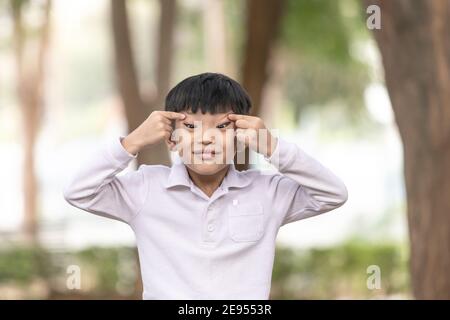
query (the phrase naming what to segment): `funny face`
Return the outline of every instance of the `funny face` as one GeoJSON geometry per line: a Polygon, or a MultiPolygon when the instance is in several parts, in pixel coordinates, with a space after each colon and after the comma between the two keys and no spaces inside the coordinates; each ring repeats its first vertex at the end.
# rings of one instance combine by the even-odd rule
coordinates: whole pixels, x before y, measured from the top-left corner
{"type": "Polygon", "coordinates": [[[199,111],[192,113],[191,111],[181,112],[187,116],[184,119],[175,121],[175,127],[172,136],[172,140],[175,144],[171,149],[178,152],[184,163],[190,170],[202,175],[213,175],[225,168],[229,164],[233,163],[233,159],[236,151],[235,144],[235,131],[234,122],[229,120],[228,116],[231,112],[214,114],[208,113],[203,114],[199,111]]]}

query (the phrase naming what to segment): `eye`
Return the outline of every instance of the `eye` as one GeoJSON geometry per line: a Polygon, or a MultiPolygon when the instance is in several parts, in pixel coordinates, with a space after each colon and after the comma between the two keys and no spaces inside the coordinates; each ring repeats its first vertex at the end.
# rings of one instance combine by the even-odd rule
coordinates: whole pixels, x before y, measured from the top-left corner
{"type": "Polygon", "coordinates": [[[217,128],[222,129],[227,127],[230,123],[231,122],[228,122],[221,124],[217,126],[217,128]]]}
{"type": "Polygon", "coordinates": [[[186,123],[182,123],[189,129],[193,129],[196,127],[192,124],[186,123]]]}

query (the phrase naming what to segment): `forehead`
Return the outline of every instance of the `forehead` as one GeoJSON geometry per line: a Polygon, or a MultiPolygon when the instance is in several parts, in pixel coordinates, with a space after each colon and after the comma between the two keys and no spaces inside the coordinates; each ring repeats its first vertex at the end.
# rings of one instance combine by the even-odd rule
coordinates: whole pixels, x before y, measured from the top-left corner
{"type": "Polygon", "coordinates": [[[190,121],[191,121],[214,122],[226,120],[228,115],[229,114],[234,113],[231,111],[220,113],[216,113],[212,114],[208,112],[204,114],[199,110],[195,113],[194,114],[191,110],[187,110],[189,111],[180,112],[186,114],[186,116],[185,120],[190,121]]]}

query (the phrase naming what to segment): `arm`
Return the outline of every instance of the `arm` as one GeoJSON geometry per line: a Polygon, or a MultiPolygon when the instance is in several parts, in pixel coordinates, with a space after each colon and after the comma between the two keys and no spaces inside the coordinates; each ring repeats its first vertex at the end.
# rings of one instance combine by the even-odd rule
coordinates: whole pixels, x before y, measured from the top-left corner
{"type": "Polygon", "coordinates": [[[169,123],[173,120],[185,118],[182,114],[171,112],[155,111],[136,129],[125,138],[113,140],[111,144],[101,150],[75,174],[72,180],[64,189],[64,198],[74,206],[94,214],[115,219],[129,223],[139,212],[145,201],[147,194],[147,182],[144,176],[144,168],[140,167],[138,170],[121,176],[117,176],[137,155],[143,149],[165,140],[169,143],[172,129],[169,123]]]}
{"type": "Polygon", "coordinates": [[[276,167],[282,175],[272,175],[269,188],[274,196],[274,203],[282,204],[281,225],[314,216],[337,208],[345,203],[348,197],[347,189],[343,182],[328,169],[319,162],[307,154],[295,144],[278,139],[278,143],[273,153],[266,159],[276,167]]]}
{"type": "Polygon", "coordinates": [[[121,176],[116,175],[124,170],[128,165],[136,156],[128,153],[121,144],[121,139],[117,138],[112,141],[109,145],[101,149],[90,159],[89,163],[84,164],[75,174],[70,182],[64,188],[64,197],[71,205],[91,213],[129,223],[139,211],[145,201],[147,189],[142,167],[137,171],[130,172],[121,176]]]}
{"type": "Polygon", "coordinates": [[[262,154],[265,158],[279,170],[281,174],[269,176],[269,194],[273,196],[272,203],[276,204],[275,211],[280,212],[281,225],[329,211],[343,205],[347,199],[347,190],[343,182],[329,170],[294,144],[273,137],[261,119],[257,117],[245,115],[229,114],[228,118],[235,122],[237,140],[242,141],[251,149],[262,154]],[[261,130],[266,135],[265,139],[259,139],[261,130]]]}

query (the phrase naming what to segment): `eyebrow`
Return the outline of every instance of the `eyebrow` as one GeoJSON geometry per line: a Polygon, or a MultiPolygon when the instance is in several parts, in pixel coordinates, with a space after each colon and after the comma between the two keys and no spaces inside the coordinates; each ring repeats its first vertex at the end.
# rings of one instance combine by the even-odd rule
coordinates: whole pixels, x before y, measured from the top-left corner
{"type": "MultiPolygon", "coordinates": [[[[235,112],[230,112],[226,113],[222,119],[218,121],[222,124],[226,122],[232,122],[232,121],[228,119],[228,115],[233,113],[235,112]]],[[[189,122],[201,121],[203,120],[195,120],[193,119],[189,122]]],[[[187,113],[186,115],[189,116],[187,115],[192,115],[195,113],[187,113]]],[[[182,120],[185,122],[187,121],[187,117],[186,116],[185,119],[182,120]]]]}
{"type": "Polygon", "coordinates": [[[229,113],[230,114],[233,114],[235,112],[229,111],[231,112],[228,112],[224,115],[224,119],[228,119],[227,120],[230,121],[228,118],[229,113]]]}

